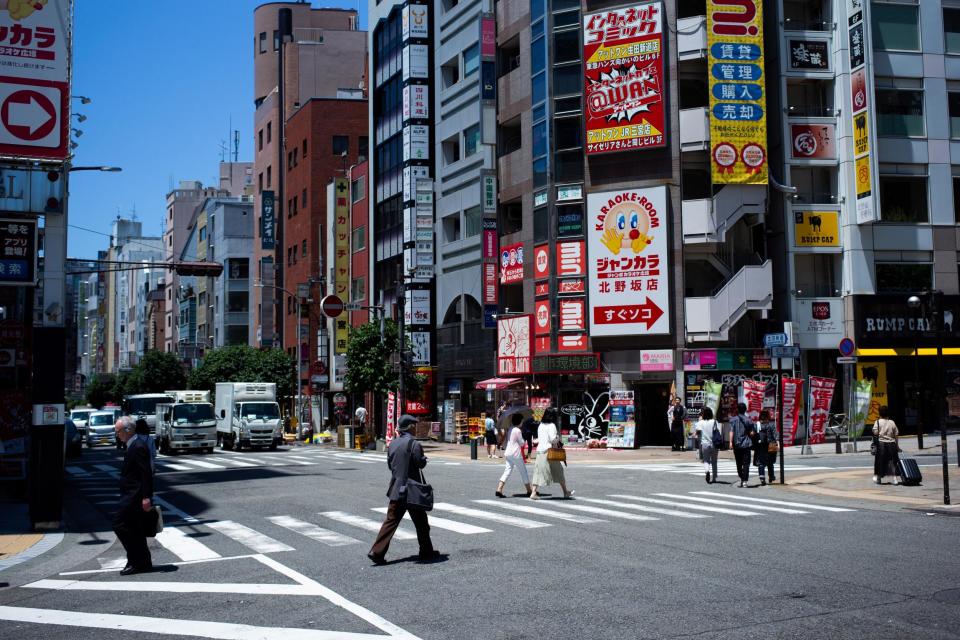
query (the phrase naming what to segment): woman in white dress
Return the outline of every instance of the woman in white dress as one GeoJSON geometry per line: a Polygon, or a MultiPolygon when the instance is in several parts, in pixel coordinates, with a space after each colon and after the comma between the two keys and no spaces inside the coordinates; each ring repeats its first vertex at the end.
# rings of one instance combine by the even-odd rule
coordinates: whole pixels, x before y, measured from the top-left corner
{"type": "Polygon", "coordinates": [[[532,484],[532,492],[530,496],[534,500],[539,499],[538,487],[545,486],[555,482],[560,485],[566,499],[572,498],[574,492],[567,489],[563,466],[559,461],[548,461],[547,451],[551,448],[551,444],[559,437],[558,430],[556,425],[557,413],[555,409],[549,407],[544,413],[538,429],[538,444],[532,484]]]}
{"type": "Polygon", "coordinates": [[[512,424],[507,433],[505,450],[504,452],[505,468],[500,478],[495,495],[499,498],[504,498],[503,490],[506,482],[515,468],[519,471],[521,480],[525,486],[527,493],[527,497],[531,495],[532,491],[527,472],[522,448],[523,438],[522,431],[519,425],[523,419],[523,415],[518,412],[511,416],[512,424]]]}

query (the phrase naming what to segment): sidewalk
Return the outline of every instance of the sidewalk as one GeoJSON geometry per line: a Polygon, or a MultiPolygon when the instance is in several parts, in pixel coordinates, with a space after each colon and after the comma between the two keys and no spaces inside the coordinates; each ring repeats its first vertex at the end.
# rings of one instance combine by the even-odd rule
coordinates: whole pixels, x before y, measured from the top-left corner
{"type": "Polygon", "coordinates": [[[2,502],[0,508],[5,515],[0,523],[0,572],[8,568],[37,556],[52,548],[62,540],[63,534],[59,533],[41,534],[32,532],[27,504],[16,502],[2,502]]]}

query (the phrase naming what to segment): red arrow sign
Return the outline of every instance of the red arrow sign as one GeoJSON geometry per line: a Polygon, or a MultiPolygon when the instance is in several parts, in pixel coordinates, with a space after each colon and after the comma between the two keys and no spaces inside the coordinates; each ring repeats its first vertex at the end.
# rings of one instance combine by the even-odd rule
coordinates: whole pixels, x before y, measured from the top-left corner
{"type": "Polygon", "coordinates": [[[648,331],[664,315],[664,311],[653,301],[648,296],[643,304],[636,305],[603,306],[594,308],[594,325],[616,325],[645,324],[648,331]]]}
{"type": "Polygon", "coordinates": [[[10,94],[0,107],[0,119],[7,130],[13,135],[25,141],[33,141],[41,139],[49,135],[57,124],[56,109],[51,100],[39,92],[27,89],[23,89],[10,94]]]}

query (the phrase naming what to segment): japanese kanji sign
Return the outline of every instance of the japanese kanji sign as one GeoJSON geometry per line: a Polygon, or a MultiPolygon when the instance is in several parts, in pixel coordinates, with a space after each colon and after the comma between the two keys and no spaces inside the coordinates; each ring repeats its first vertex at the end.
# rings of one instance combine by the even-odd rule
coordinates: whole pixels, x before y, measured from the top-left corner
{"type": "MultiPolygon", "coordinates": [[[[334,238],[334,293],[342,300],[350,300],[350,251],[349,186],[346,178],[336,178],[334,186],[334,197],[335,201],[333,226],[334,238]]],[[[335,320],[335,342],[334,346],[335,354],[346,354],[349,333],[349,322],[345,314],[335,320]]]]}
{"type": "Polygon", "coordinates": [[[533,352],[531,338],[531,315],[526,315],[497,318],[498,333],[497,366],[498,375],[515,375],[531,373],[531,359],[533,352]]]}
{"type": "Polygon", "coordinates": [[[0,219],[0,285],[31,286],[35,284],[36,278],[37,244],[37,228],[36,221],[31,219],[0,219]]]}
{"type": "Polygon", "coordinates": [[[789,39],[788,44],[790,68],[794,70],[829,70],[831,57],[828,40],[801,40],[789,39]]]}
{"type": "Polygon", "coordinates": [[[545,335],[549,336],[551,328],[551,301],[548,299],[535,300],[535,336],[545,335]]]}
{"type": "Polygon", "coordinates": [[[592,336],[652,335],[670,333],[669,292],[669,265],[666,196],[666,186],[652,188],[612,191],[589,194],[587,199],[588,219],[588,276],[590,332],[592,336]]]}
{"type": "Polygon", "coordinates": [[[836,159],[837,155],[835,140],[835,125],[826,123],[808,123],[804,124],[791,124],[791,157],[797,159],[812,159],[816,160],[831,159],[836,159]]]}
{"type": "Polygon", "coordinates": [[[762,4],[757,0],[740,0],[734,4],[724,0],[707,0],[708,68],[712,183],[717,184],[767,184],[767,150],[765,108],[765,95],[762,4]]]}
{"type": "Polygon", "coordinates": [[[261,192],[261,211],[260,224],[261,250],[273,250],[275,246],[275,193],[271,190],[265,190],[261,192]]]}
{"type": "Polygon", "coordinates": [[[655,2],[607,10],[585,15],[583,19],[583,50],[586,111],[585,120],[587,155],[666,146],[665,126],[663,34],[663,12],[661,3],[655,2]]]}
{"type": "Polygon", "coordinates": [[[878,219],[879,204],[877,198],[875,157],[871,152],[871,146],[875,146],[872,132],[875,128],[874,116],[870,103],[872,92],[872,61],[868,38],[870,27],[868,12],[870,3],[848,3],[848,31],[847,36],[851,106],[849,118],[852,125],[854,154],[853,162],[843,161],[847,171],[853,170],[856,195],[855,206],[857,224],[873,222],[878,219]]]}
{"type": "Polygon", "coordinates": [[[538,280],[549,277],[550,272],[549,261],[549,246],[548,244],[534,246],[534,278],[538,280]]]}
{"type": "Polygon", "coordinates": [[[808,444],[817,444],[825,441],[825,427],[829,419],[829,412],[837,379],[809,376],[808,405],[808,444]]]}

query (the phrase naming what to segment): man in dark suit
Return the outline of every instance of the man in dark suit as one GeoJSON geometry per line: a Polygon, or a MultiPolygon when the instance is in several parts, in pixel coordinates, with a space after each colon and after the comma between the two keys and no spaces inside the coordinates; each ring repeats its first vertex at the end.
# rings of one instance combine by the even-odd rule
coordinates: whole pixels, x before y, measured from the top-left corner
{"type": "Polygon", "coordinates": [[[373,546],[368,554],[368,558],[376,564],[381,565],[386,563],[385,556],[393,536],[405,513],[409,512],[416,529],[419,546],[419,559],[427,561],[440,557],[440,552],[434,549],[430,538],[427,512],[421,508],[406,504],[405,495],[407,478],[421,480],[423,467],[427,464],[427,459],[419,442],[414,439],[411,432],[416,424],[416,419],[409,415],[404,414],[398,421],[399,437],[393,440],[389,446],[387,460],[392,475],[386,496],[390,499],[387,514],[373,546]]]}
{"type": "Polygon", "coordinates": [[[152,561],[145,537],[146,512],[152,509],[153,483],[153,475],[150,452],[147,443],[139,438],[134,438],[136,428],[133,419],[125,415],[116,421],[115,428],[118,440],[127,445],[120,477],[120,496],[118,508],[113,517],[112,523],[114,531],[125,549],[127,556],[127,565],[120,571],[121,575],[128,575],[152,570],[152,561]]]}

